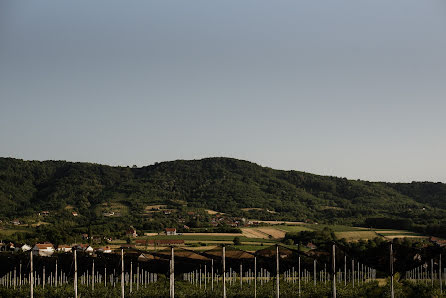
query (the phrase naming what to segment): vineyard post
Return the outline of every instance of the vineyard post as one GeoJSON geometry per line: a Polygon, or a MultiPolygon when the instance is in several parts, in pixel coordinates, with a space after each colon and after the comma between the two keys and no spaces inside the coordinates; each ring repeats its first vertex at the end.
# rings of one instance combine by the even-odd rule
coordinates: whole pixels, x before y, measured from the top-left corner
{"type": "Polygon", "coordinates": [[[124,258],[123,249],[121,249],[121,297],[124,298],[125,293],[124,292],[124,258]]]}
{"type": "Polygon", "coordinates": [[[18,268],[14,267],[14,273],[13,282],[13,286],[14,290],[16,289],[17,277],[17,269],[18,268]]]}
{"type": "Polygon", "coordinates": [[[43,289],[45,288],[45,283],[46,279],[45,274],[45,266],[43,266],[43,277],[42,281],[43,289]]]}
{"type": "Polygon", "coordinates": [[[279,267],[279,247],[276,243],[276,297],[279,298],[280,294],[279,290],[280,290],[279,280],[280,276],[279,267]]]}
{"type": "Polygon", "coordinates": [[[95,270],[94,261],[93,259],[92,266],[92,291],[94,291],[95,277],[95,270]]]}
{"type": "Polygon", "coordinates": [[[55,269],[55,285],[57,288],[58,278],[58,261],[56,258],[55,269]]]}
{"type": "Polygon", "coordinates": [[[140,277],[140,273],[139,262],[137,264],[137,292],[139,289],[140,277]]]}
{"type": "Polygon", "coordinates": [[[104,287],[106,287],[107,283],[107,273],[106,264],[104,267],[104,287]]]}
{"type": "Polygon", "coordinates": [[[354,268],[354,259],[352,259],[352,268],[351,273],[352,285],[353,289],[355,285],[355,281],[354,268]]]}
{"type": "Polygon", "coordinates": [[[207,273],[207,267],[205,263],[204,268],[204,287],[206,291],[207,287],[207,276],[208,278],[207,273]]]}
{"type": "Polygon", "coordinates": [[[223,284],[223,298],[226,298],[226,272],[225,255],[225,246],[223,246],[222,249],[222,264],[223,284]]]}
{"type": "Polygon", "coordinates": [[[316,284],[317,280],[316,282],[317,277],[316,268],[316,259],[314,259],[313,264],[313,282],[315,286],[316,284]]]}
{"type": "Polygon", "coordinates": [[[336,269],[335,258],[336,254],[335,249],[335,244],[333,244],[332,249],[332,284],[332,292],[333,298],[336,298],[336,269]]]}
{"type": "Polygon", "coordinates": [[[77,285],[78,280],[77,279],[77,252],[75,248],[74,253],[74,267],[75,265],[74,270],[75,270],[74,273],[74,286],[75,298],[79,297],[78,296],[77,285]]]}
{"type": "Polygon", "coordinates": [[[300,297],[301,294],[301,257],[299,254],[298,263],[298,293],[300,297]]]}
{"type": "Polygon", "coordinates": [[[132,293],[133,287],[133,265],[131,260],[130,265],[130,293],[132,293]]]}
{"type": "Polygon", "coordinates": [[[347,258],[345,254],[344,255],[344,286],[346,286],[347,280],[347,258]]]}
{"type": "Polygon", "coordinates": [[[214,261],[215,260],[211,259],[211,288],[213,291],[214,283],[214,261]]]}
{"type": "Polygon", "coordinates": [[[33,257],[32,253],[33,253],[31,249],[30,252],[30,297],[33,298],[33,257]]]}
{"type": "Polygon", "coordinates": [[[440,253],[439,260],[439,276],[440,290],[440,294],[443,294],[442,285],[442,256],[440,253]]]}
{"type": "Polygon", "coordinates": [[[254,298],[256,298],[257,286],[257,264],[256,255],[254,258],[254,298]]]}
{"type": "Polygon", "coordinates": [[[171,289],[170,294],[171,296],[169,297],[173,298],[175,296],[174,289],[174,248],[175,247],[171,246],[171,265],[170,270],[170,285],[171,289]]]}
{"type": "Polygon", "coordinates": [[[22,284],[22,262],[20,259],[19,270],[19,285],[21,288],[22,284]]]}
{"type": "Polygon", "coordinates": [[[431,257],[431,284],[433,288],[434,285],[434,267],[433,260],[431,257]]]}
{"type": "Polygon", "coordinates": [[[324,276],[323,274],[324,278],[324,282],[326,285],[327,280],[327,276],[326,263],[324,265],[324,276]]]}
{"type": "Polygon", "coordinates": [[[391,242],[390,247],[390,275],[391,281],[390,279],[391,289],[391,298],[394,298],[394,290],[393,271],[393,247],[391,242]]]}
{"type": "Polygon", "coordinates": [[[364,264],[361,264],[361,283],[364,284],[365,274],[364,268],[364,264]]]}
{"type": "Polygon", "coordinates": [[[240,287],[242,290],[242,284],[243,274],[242,267],[242,263],[240,263],[240,287]]]}

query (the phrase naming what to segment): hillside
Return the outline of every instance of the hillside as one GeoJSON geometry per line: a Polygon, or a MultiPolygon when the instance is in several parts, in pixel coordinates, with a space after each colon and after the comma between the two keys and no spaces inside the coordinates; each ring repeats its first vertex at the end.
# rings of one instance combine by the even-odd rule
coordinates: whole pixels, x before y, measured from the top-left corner
{"type": "Polygon", "coordinates": [[[147,205],[160,204],[167,204],[172,207],[206,208],[233,215],[261,219],[294,220],[301,221],[308,220],[327,223],[335,223],[397,227],[407,229],[430,229],[437,233],[446,225],[446,185],[441,183],[376,183],[316,175],[302,172],[276,170],[245,161],[228,158],[210,158],[199,160],[162,162],[142,168],[114,167],[96,164],[59,161],[26,161],[9,158],[0,158],[0,218],[7,219],[34,214],[42,210],[63,210],[68,205],[84,214],[92,214],[83,210],[92,210],[103,203],[123,205],[133,216],[139,216],[147,205]],[[256,208],[251,210],[242,211],[241,208],[256,208]]]}

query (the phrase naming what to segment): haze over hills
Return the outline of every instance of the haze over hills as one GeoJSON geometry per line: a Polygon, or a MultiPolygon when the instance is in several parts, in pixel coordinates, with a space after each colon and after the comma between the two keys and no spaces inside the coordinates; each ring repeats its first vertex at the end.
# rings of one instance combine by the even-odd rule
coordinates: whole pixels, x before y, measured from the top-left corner
{"type": "Polygon", "coordinates": [[[136,216],[142,212],[147,205],[164,204],[179,208],[183,206],[209,209],[249,218],[324,222],[363,225],[390,226],[418,230],[429,229],[434,231],[441,230],[446,224],[446,185],[442,183],[420,182],[400,183],[369,182],[335,177],[321,176],[304,172],[275,170],[246,161],[229,158],[209,158],[198,160],[179,160],[159,163],[141,168],[117,167],[87,163],[75,163],[63,161],[26,161],[10,158],[0,158],[0,217],[7,219],[34,214],[41,210],[62,210],[68,205],[78,210],[87,210],[104,203],[119,203],[128,207],[131,213],[136,216]],[[256,208],[251,210],[240,210],[243,208],[256,208]]]}

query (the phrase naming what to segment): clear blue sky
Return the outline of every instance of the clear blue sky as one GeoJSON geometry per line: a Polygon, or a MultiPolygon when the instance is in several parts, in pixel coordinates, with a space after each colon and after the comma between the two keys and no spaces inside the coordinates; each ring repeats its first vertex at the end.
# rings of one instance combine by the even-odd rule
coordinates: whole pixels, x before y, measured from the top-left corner
{"type": "Polygon", "coordinates": [[[301,1],[260,0],[190,1],[74,1],[48,0],[30,1],[0,0],[0,155],[26,159],[84,161],[116,165],[146,165],[161,161],[221,156],[244,159],[274,168],[299,170],[321,174],[372,180],[399,181],[425,180],[446,182],[446,4],[445,0],[301,1]]]}

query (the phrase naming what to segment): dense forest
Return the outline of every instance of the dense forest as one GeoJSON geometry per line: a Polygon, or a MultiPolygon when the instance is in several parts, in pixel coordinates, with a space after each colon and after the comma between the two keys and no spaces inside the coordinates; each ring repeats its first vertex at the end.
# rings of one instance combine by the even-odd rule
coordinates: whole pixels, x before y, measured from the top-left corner
{"type": "Polygon", "coordinates": [[[198,160],[181,160],[159,163],[141,168],[133,167],[114,167],[96,164],[59,161],[26,161],[9,158],[0,158],[0,219],[6,220],[31,215],[42,210],[59,211],[69,206],[88,218],[98,216],[92,211],[98,205],[117,203],[125,205],[134,220],[149,204],[167,204],[172,207],[206,208],[237,216],[250,218],[303,221],[396,228],[401,228],[438,235],[446,235],[446,185],[442,183],[421,182],[397,183],[371,182],[316,175],[304,172],[275,170],[246,161],[228,158],[209,158],[198,160]],[[256,208],[249,211],[242,208],[256,208]]]}

